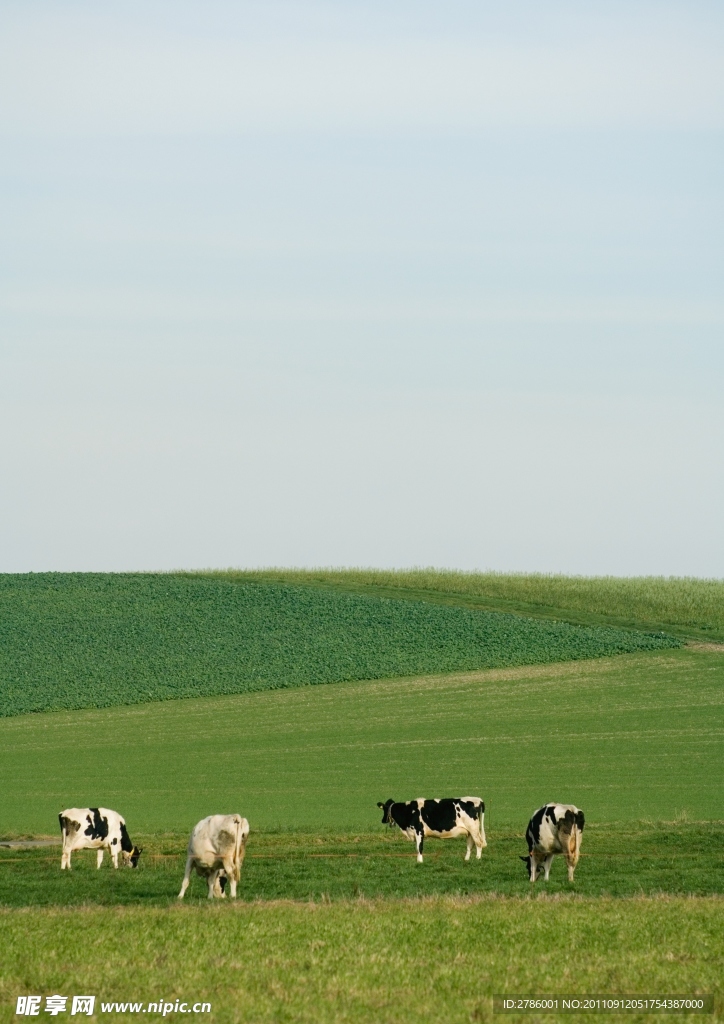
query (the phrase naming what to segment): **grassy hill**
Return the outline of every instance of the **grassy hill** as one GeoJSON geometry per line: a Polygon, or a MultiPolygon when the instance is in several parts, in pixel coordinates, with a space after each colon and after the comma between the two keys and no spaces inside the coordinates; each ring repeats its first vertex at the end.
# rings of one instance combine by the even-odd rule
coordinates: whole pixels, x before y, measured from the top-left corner
{"type": "Polygon", "coordinates": [[[322,569],[308,570],[279,569],[213,572],[209,576],[245,582],[256,580],[278,580],[290,583],[332,587],[351,592],[385,594],[392,597],[408,597],[584,624],[605,624],[651,631],[663,630],[686,638],[724,642],[724,580],[668,577],[589,577],[548,574],[484,573],[429,569],[399,570],[347,569],[322,569]]]}
{"type": "Polygon", "coordinates": [[[353,593],[337,588],[262,579],[175,574],[10,574],[0,576],[0,715],[89,707],[99,707],[353,680],[385,678],[602,657],[613,654],[676,647],[680,642],[671,636],[596,625],[585,626],[418,599],[402,599],[375,592],[353,593]]]}
{"type": "Polygon", "coordinates": [[[722,819],[721,766],[724,761],[724,655],[686,648],[589,661],[422,678],[339,684],[113,708],[0,719],[0,833],[57,833],[57,812],[64,806],[102,805],[120,809],[134,832],[187,831],[201,816],[223,808],[240,809],[257,829],[380,830],[377,800],[475,793],[487,800],[490,828],[523,831],[532,810],[551,799],[578,803],[593,823],[722,819]]]}

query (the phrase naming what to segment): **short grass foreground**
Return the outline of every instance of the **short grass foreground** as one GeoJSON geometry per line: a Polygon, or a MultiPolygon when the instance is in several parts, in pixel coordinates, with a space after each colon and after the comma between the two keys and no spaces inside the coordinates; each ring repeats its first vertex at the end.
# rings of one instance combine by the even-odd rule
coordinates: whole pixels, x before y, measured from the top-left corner
{"type": "Polygon", "coordinates": [[[374,679],[564,661],[679,646],[680,641],[670,636],[599,626],[583,626],[414,600],[393,600],[386,597],[268,581],[248,582],[199,576],[112,574],[0,574],[0,717],[42,711],[135,704],[150,701],[227,694],[349,680],[374,679]]]}
{"type": "MultiPolygon", "coordinates": [[[[527,852],[522,832],[490,829],[481,860],[464,861],[465,841],[427,839],[422,866],[416,863],[413,844],[396,828],[379,827],[375,832],[251,832],[238,896],[244,901],[303,900],[323,901],[355,898],[505,895],[523,898],[532,893],[627,897],[664,894],[724,895],[724,822],[662,822],[658,823],[594,824],[585,828],[582,854],[573,884],[569,883],[563,858],[555,858],[548,883],[540,880],[532,887],[519,856],[527,852]]],[[[145,849],[137,869],[112,870],[107,860],[98,871],[94,851],[74,852],[71,872],[60,871],[60,846],[28,850],[0,849],[0,907],[140,904],[166,907],[176,900],[184,870],[187,835],[138,835],[133,837],[145,849]]],[[[185,901],[195,903],[207,901],[206,882],[194,874],[185,901]]]]}
{"type": "MultiPolygon", "coordinates": [[[[2,970],[0,974],[0,1016],[11,1022],[18,994],[93,994],[100,1002],[210,1001],[211,1016],[191,1018],[224,1022],[329,1022],[451,1024],[510,1019],[492,1016],[491,995],[693,994],[713,994],[716,1013],[702,1020],[721,1020],[724,1009],[724,901],[719,897],[555,898],[439,897],[413,900],[352,900],[329,903],[248,903],[174,906],[167,908],[97,908],[0,911],[2,970]]],[[[528,1022],[554,1019],[522,1014],[512,1019],[528,1022]]],[[[620,1018],[629,1021],[656,1019],[642,1014],[620,1018]]],[[[136,1019],[155,1020],[161,1015],[147,1012],[136,1019]]],[[[119,1019],[100,1010],[99,1019],[119,1019]]]]}

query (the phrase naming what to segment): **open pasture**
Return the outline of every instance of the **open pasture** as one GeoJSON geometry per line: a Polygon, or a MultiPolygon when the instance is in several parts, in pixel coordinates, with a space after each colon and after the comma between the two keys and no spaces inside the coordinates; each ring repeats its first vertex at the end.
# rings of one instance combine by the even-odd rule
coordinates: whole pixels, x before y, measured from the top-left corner
{"type": "Polygon", "coordinates": [[[124,813],[132,838],[146,848],[138,870],[95,870],[92,852],[75,854],[72,874],[59,872],[60,847],[0,851],[0,1020],[12,1020],[18,994],[89,991],[104,1000],[210,999],[215,1020],[226,1022],[393,1022],[410,1019],[459,1022],[492,1021],[491,994],[713,993],[716,1020],[723,1019],[724,935],[721,926],[724,855],[721,784],[724,743],[724,657],[719,650],[687,647],[555,663],[262,691],[10,716],[0,719],[0,837],[58,835],[57,812],[64,806],[101,804],[124,813]],[[471,793],[485,798],[488,845],[481,862],[464,863],[465,840],[426,841],[424,865],[416,865],[412,843],[382,825],[377,800],[471,793]],[[211,811],[238,811],[250,818],[252,828],[238,902],[208,905],[202,880],[195,878],[185,906],[176,902],[191,825],[211,811]],[[531,888],[518,856],[525,852],[523,834],[530,813],[549,799],[576,802],[588,816],[575,884],[567,884],[563,863],[555,860],[550,881],[531,888]]]}
{"type": "Polygon", "coordinates": [[[357,594],[326,588],[177,574],[0,574],[0,716],[64,709],[111,706],[292,687],[349,680],[374,679],[593,658],[620,653],[677,647],[680,642],[671,636],[529,618],[419,600],[392,599],[372,593],[357,594]]]}

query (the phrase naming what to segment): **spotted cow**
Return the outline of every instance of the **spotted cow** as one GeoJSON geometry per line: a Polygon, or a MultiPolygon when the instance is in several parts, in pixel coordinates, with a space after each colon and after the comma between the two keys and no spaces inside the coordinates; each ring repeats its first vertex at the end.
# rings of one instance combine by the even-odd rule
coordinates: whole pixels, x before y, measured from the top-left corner
{"type": "Polygon", "coordinates": [[[228,815],[212,815],[198,822],[192,832],[188,846],[185,874],[178,899],[182,899],[189,885],[192,871],[208,880],[208,898],[225,897],[225,888],[228,880],[232,899],[236,897],[236,891],[245,854],[245,846],[249,833],[249,822],[238,814],[228,815]]]}
{"type": "Polygon", "coordinates": [[[126,826],[124,818],[115,811],[104,808],[70,808],[60,812],[59,817],[62,839],[61,869],[71,869],[71,852],[83,849],[97,849],[97,868],[101,867],[105,850],[109,849],[114,868],[118,868],[119,854],[126,866],[136,867],[142,850],[131,842],[126,826]]]}
{"type": "Polygon", "coordinates": [[[478,797],[463,797],[459,798],[429,799],[421,798],[398,804],[391,799],[377,805],[383,809],[382,824],[397,825],[416,845],[418,863],[423,863],[423,842],[425,837],[447,838],[466,835],[467,839],[466,861],[470,859],[472,847],[476,845],[476,858],[481,859],[482,849],[487,846],[484,828],[485,803],[478,797]]]}
{"type": "Polygon", "coordinates": [[[537,810],[531,818],[526,831],[526,837],[529,853],[527,857],[520,857],[526,864],[531,883],[536,882],[539,866],[543,865],[545,881],[548,881],[552,860],[555,855],[561,854],[565,857],[568,868],[568,880],[573,882],[575,869],[579,859],[581,842],[585,821],[583,812],[575,806],[553,803],[549,803],[537,810]]]}

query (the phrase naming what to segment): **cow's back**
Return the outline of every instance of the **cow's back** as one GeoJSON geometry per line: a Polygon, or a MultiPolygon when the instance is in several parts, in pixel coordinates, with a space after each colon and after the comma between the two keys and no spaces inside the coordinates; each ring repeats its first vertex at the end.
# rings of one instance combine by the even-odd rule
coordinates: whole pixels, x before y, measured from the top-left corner
{"type": "Polygon", "coordinates": [[[248,835],[248,822],[236,813],[232,815],[211,815],[199,822],[194,828],[189,843],[188,851],[191,856],[205,858],[211,855],[223,858],[238,852],[245,826],[248,835]]]}
{"type": "Polygon", "coordinates": [[[568,845],[583,830],[584,816],[582,811],[574,805],[565,805],[551,802],[538,809],[531,818],[526,833],[529,850],[536,849],[545,852],[561,852],[564,845],[568,845]]]}
{"type": "Polygon", "coordinates": [[[67,808],[59,813],[58,817],[61,831],[63,850],[70,849],[77,843],[79,835],[81,831],[83,818],[81,816],[83,812],[77,808],[67,808]]]}
{"type": "Polygon", "coordinates": [[[73,807],[71,808],[67,808],[59,813],[59,819],[61,823],[61,829],[63,826],[63,821],[80,825],[85,823],[86,816],[89,812],[91,808],[79,808],[73,807]]]}
{"type": "Polygon", "coordinates": [[[70,840],[72,837],[75,843],[93,847],[107,845],[112,837],[120,835],[121,826],[125,825],[124,819],[115,811],[100,807],[87,807],[83,808],[68,808],[58,814],[62,834],[70,840]]]}

